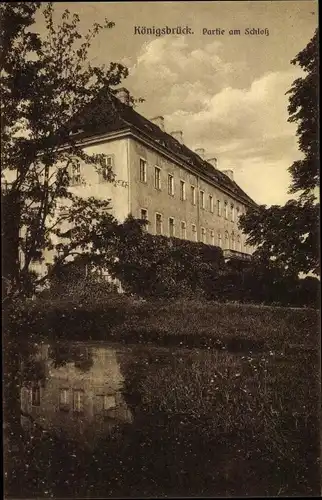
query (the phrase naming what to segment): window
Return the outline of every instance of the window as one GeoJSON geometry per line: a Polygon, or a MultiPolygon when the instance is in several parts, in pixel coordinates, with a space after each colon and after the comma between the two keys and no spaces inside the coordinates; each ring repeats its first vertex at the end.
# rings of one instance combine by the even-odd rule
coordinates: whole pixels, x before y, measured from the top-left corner
{"type": "Polygon", "coordinates": [[[59,409],[65,411],[69,409],[69,389],[63,388],[61,388],[59,394],[59,409]]]}
{"type": "Polygon", "coordinates": [[[196,225],[194,224],[192,224],[192,233],[193,241],[197,241],[197,232],[196,225]]]}
{"type": "Polygon", "coordinates": [[[224,203],[224,213],[225,219],[228,219],[228,204],[226,200],[224,203]]]}
{"type": "Polygon", "coordinates": [[[237,250],[240,251],[241,251],[241,240],[240,235],[237,235],[237,250]]]}
{"type": "Polygon", "coordinates": [[[74,412],[82,412],[84,409],[84,391],[82,390],[74,390],[73,393],[73,408],[74,412]]]}
{"type": "Polygon", "coordinates": [[[205,195],[204,191],[200,190],[200,205],[203,210],[205,207],[205,198],[204,193],[205,195]]]}
{"type": "Polygon", "coordinates": [[[103,410],[108,410],[115,407],[116,406],[116,402],[115,397],[114,395],[103,395],[103,410]]]}
{"type": "Polygon", "coordinates": [[[115,395],[105,394],[96,394],[95,409],[95,413],[99,414],[104,413],[116,407],[116,400],[115,395]]]}
{"type": "Polygon", "coordinates": [[[155,188],[159,190],[161,190],[161,169],[159,167],[155,167],[155,188]]]}
{"type": "Polygon", "coordinates": [[[140,159],[140,180],[141,182],[146,183],[147,181],[147,163],[145,159],[141,158],[140,159]]]}
{"type": "Polygon", "coordinates": [[[144,227],[145,230],[147,230],[148,226],[148,213],[147,209],[141,209],[140,219],[141,217],[141,219],[146,221],[146,223],[144,227]]]}
{"type": "Polygon", "coordinates": [[[102,159],[99,174],[99,182],[107,182],[109,181],[111,177],[111,173],[113,165],[113,157],[111,156],[107,156],[102,159]]]}
{"type": "Polygon", "coordinates": [[[196,191],[194,186],[191,186],[191,203],[194,205],[196,205],[196,191]]]}
{"type": "Polygon", "coordinates": [[[235,250],[236,249],[235,244],[235,235],[233,231],[231,237],[231,242],[232,250],[235,250]]]}
{"type": "Polygon", "coordinates": [[[186,198],[185,182],[184,181],[180,181],[180,198],[183,202],[186,198]]]}
{"type": "Polygon", "coordinates": [[[40,388],[38,385],[34,385],[31,390],[31,402],[32,406],[40,406],[40,388]]]}
{"type": "Polygon", "coordinates": [[[147,220],[147,210],[145,209],[141,209],[141,219],[146,220],[147,220]]]}
{"type": "Polygon", "coordinates": [[[202,227],[201,230],[201,241],[204,243],[206,243],[206,231],[204,227],[202,227]]]}
{"type": "Polygon", "coordinates": [[[186,223],[187,222],[183,221],[181,223],[181,237],[182,239],[186,239],[186,223]]]}
{"type": "Polygon", "coordinates": [[[174,179],[173,175],[169,174],[168,175],[168,194],[172,196],[174,195],[174,179]]]}
{"type": "Polygon", "coordinates": [[[225,249],[229,249],[229,235],[227,231],[225,233],[225,249]]]}
{"type": "Polygon", "coordinates": [[[221,201],[219,200],[217,200],[217,215],[219,216],[223,215],[221,213],[221,201]]]}
{"type": "Polygon", "coordinates": [[[215,245],[215,235],[214,230],[210,230],[210,241],[211,245],[215,245]]]}
{"type": "Polygon", "coordinates": [[[209,210],[212,214],[214,212],[213,197],[212,195],[209,195],[209,210]]]}
{"type": "Polygon", "coordinates": [[[81,162],[77,161],[71,166],[71,185],[75,186],[81,184],[81,170],[80,163],[81,162]]]}
{"type": "Polygon", "coordinates": [[[231,221],[234,222],[235,222],[235,211],[234,206],[235,205],[231,204],[231,221]]]}
{"type": "Polygon", "coordinates": [[[222,237],[220,231],[218,234],[218,245],[221,249],[222,247],[222,237]]]}
{"type": "Polygon", "coordinates": [[[162,215],[158,213],[157,213],[155,217],[155,231],[157,235],[161,235],[162,233],[162,215]]]}
{"type": "Polygon", "coordinates": [[[169,237],[174,237],[175,233],[175,223],[174,218],[170,217],[169,220],[169,237]]]}
{"type": "Polygon", "coordinates": [[[236,207],[236,217],[237,223],[239,221],[240,213],[240,208],[238,207],[236,207]]]}

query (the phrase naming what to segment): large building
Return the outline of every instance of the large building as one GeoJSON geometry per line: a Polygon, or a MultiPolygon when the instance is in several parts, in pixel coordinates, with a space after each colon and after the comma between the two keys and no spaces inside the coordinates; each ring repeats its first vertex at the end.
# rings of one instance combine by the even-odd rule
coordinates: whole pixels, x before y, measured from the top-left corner
{"type": "MultiPolygon", "coordinates": [[[[87,126],[86,113],[76,122],[73,133],[86,152],[106,155],[105,166],[106,170],[111,167],[116,177],[114,183],[109,182],[104,174],[104,166],[100,173],[92,166],[81,162],[72,169],[72,190],[80,196],[94,196],[105,199],[111,199],[111,212],[121,222],[130,214],[137,218],[148,219],[147,229],[153,234],[159,234],[197,241],[221,247],[227,252],[231,251],[241,254],[251,254],[252,250],[246,243],[246,237],[238,228],[238,217],[256,203],[233,181],[233,171],[219,171],[217,158],[206,159],[204,149],[192,151],[184,143],[182,131],[166,133],[163,116],[148,120],[133,109],[127,89],[118,90],[117,98],[112,98],[114,118],[107,123],[103,123],[101,127],[93,129],[87,126]]],[[[90,108],[91,114],[106,104],[102,99],[90,108]]]]}
{"type": "MultiPolygon", "coordinates": [[[[163,116],[149,120],[138,113],[132,106],[128,91],[123,88],[118,90],[117,97],[102,93],[99,97],[69,124],[70,133],[75,141],[88,154],[101,154],[104,160],[99,172],[96,165],[79,160],[72,165],[70,189],[79,196],[110,200],[112,215],[121,222],[129,215],[147,220],[147,229],[150,233],[180,238],[221,247],[226,258],[234,256],[243,259],[249,259],[253,249],[246,244],[246,237],[238,227],[238,218],[250,207],[255,206],[255,202],[234,182],[232,170],[219,171],[217,158],[207,158],[204,149],[193,151],[185,145],[182,131],[166,132],[163,116]],[[108,174],[112,169],[115,179],[112,183],[108,174]]],[[[44,252],[44,261],[40,264],[35,262],[33,266],[40,273],[46,269],[46,264],[53,261],[53,249],[44,252]]],[[[59,239],[53,235],[53,243],[58,243],[59,239]]],[[[19,260],[23,261],[22,253],[19,260]]]]}

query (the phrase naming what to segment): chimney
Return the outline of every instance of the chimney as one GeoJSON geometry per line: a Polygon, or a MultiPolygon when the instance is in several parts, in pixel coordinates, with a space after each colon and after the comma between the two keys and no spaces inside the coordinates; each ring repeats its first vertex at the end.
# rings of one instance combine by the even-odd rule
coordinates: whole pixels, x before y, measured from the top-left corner
{"type": "Polygon", "coordinates": [[[183,144],[183,133],[180,129],[179,131],[175,131],[171,132],[171,136],[177,140],[181,144],[183,144]]]}
{"type": "Polygon", "coordinates": [[[214,158],[207,159],[207,162],[211,164],[215,169],[218,169],[218,159],[214,157],[214,158]]]}
{"type": "Polygon", "coordinates": [[[223,170],[222,173],[223,173],[231,179],[229,180],[232,180],[233,182],[234,178],[233,170],[223,170]]]}
{"type": "Polygon", "coordinates": [[[122,87],[123,88],[116,89],[116,94],[115,94],[119,101],[126,105],[130,105],[130,96],[129,92],[126,88],[122,87]]]}
{"type": "Polygon", "coordinates": [[[151,119],[149,120],[152,122],[157,126],[164,132],[165,131],[164,122],[164,117],[162,116],[158,116],[151,119]]]}
{"type": "Polygon", "coordinates": [[[205,149],[203,148],[199,148],[195,150],[195,153],[199,155],[203,160],[205,156],[205,149]]]}

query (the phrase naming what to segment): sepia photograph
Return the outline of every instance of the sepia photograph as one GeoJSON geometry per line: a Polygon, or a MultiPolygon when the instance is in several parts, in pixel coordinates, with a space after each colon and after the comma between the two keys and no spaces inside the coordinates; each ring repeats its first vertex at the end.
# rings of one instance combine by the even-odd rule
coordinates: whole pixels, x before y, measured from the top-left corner
{"type": "Polygon", "coordinates": [[[217,0],[211,1],[2,2],[0,6],[1,118],[2,355],[4,496],[7,500],[30,499],[313,497],[321,496],[320,225],[319,172],[319,44],[317,0],[217,0]]]}

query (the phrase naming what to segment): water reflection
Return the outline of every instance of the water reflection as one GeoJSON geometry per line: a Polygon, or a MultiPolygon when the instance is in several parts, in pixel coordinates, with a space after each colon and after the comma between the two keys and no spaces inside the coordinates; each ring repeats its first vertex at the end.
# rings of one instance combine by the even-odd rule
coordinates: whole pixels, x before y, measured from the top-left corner
{"type": "Polygon", "coordinates": [[[277,363],[273,356],[246,356],[207,349],[169,348],[139,345],[67,343],[32,345],[18,352],[22,361],[20,378],[21,394],[15,394],[12,402],[13,414],[18,414],[21,405],[23,433],[16,429],[16,435],[21,443],[19,450],[7,457],[9,498],[30,497],[83,498],[188,496],[270,496],[305,493],[313,494],[319,489],[317,431],[315,411],[317,386],[313,358],[290,359],[277,363]]]}
{"type": "Polygon", "coordinates": [[[38,348],[33,362],[42,367],[38,380],[30,380],[24,383],[21,392],[22,425],[25,430],[30,429],[34,426],[39,426],[45,430],[52,431],[59,435],[63,434],[67,438],[81,441],[92,446],[101,434],[105,434],[118,424],[132,422],[132,417],[122,393],[124,382],[115,348],[62,344],[52,346],[42,344],[38,348]]]}

